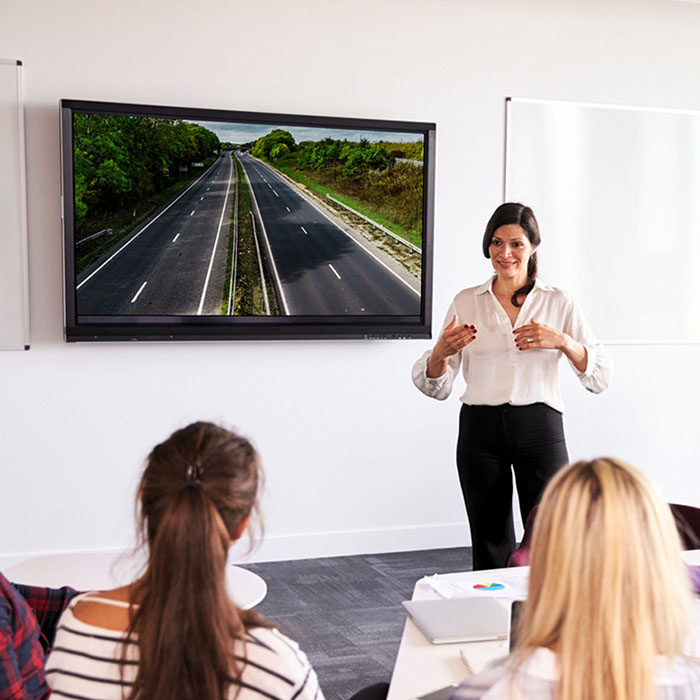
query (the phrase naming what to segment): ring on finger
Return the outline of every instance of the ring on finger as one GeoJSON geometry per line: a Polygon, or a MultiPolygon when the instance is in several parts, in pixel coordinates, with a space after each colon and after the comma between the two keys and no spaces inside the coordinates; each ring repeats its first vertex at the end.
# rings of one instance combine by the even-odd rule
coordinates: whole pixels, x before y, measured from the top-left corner
{"type": "Polygon", "coordinates": [[[528,343],[532,343],[533,342],[533,338],[532,337],[528,337],[527,340],[528,343]]]}

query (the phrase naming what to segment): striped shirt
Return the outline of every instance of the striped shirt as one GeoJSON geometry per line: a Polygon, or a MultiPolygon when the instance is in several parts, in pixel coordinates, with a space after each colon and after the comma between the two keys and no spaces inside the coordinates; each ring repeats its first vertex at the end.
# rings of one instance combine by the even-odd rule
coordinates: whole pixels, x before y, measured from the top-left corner
{"type": "MultiPolygon", "coordinates": [[[[46,677],[54,697],[81,700],[122,700],[135,678],[138,660],[138,648],[136,643],[127,639],[123,633],[89,624],[75,617],[72,608],[79,601],[85,599],[126,606],[128,604],[87,594],[75,598],[60,620],[53,649],[46,664],[46,677]],[[120,673],[122,666],[122,647],[125,642],[129,645],[122,679],[120,673]]],[[[239,640],[234,647],[235,658],[245,664],[238,684],[241,688],[237,700],[324,700],[316,675],[307,658],[296,643],[275,629],[253,628],[246,633],[245,644],[239,640]]],[[[232,685],[231,698],[238,688],[232,685]]]]}
{"type": "MultiPolygon", "coordinates": [[[[544,648],[537,648],[513,674],[510,670],[508,658],[495,662],[479,674],[466,678],[451,696],[450,700],[554,700],[557,679],[556,656],[551,650],[544,648]]],[[[669,665],[664,658],[658,657],[655,679],[655,700],[697,700],[700,696],[700,664],[697,659],[686,657],[678,657],[669,665]]]]}

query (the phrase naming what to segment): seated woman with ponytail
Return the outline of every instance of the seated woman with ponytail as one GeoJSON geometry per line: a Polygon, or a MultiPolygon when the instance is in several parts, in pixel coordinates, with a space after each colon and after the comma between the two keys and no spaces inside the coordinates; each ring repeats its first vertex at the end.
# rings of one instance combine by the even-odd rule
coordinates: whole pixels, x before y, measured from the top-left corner
{"type": "Polygon", "coordinates": [[[255,612],[238,609],[227,594],[225,571],[229,547],[246,529],[251,513],[257,509],[257,496],[261,472],[257,454],[247,440],[210,423],[196,423],[178,431],[151,452],[138,490],[140,532],[148,548],[148,565],[140,579],[125,587],[77,596],[60,621],[54,647],[45,671],[54,696],[98,700],[174,700],[323,699],[315,673],[299,647],[255,612]]]}

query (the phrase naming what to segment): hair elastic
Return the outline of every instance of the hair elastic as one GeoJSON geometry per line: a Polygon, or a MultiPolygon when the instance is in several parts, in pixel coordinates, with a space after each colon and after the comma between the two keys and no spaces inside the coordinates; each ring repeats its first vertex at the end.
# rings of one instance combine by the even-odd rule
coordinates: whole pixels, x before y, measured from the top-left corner
{"type": "Polygon", "coordinates": [[[186,487],[192,487],[201,489],[202,487],[201,479],[203,471],[201,466],[197,465],[188,465],[186,471],[185,477],[186,487]]]}

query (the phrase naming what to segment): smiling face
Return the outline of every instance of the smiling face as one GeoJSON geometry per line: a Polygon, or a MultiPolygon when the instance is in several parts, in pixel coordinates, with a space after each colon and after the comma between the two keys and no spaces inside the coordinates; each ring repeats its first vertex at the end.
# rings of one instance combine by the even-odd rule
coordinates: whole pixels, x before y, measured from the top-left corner
{"type": "Polygon", "coordinates": [[[535,250],[523,228],[517,224],[509,224],[498,227],[493,235],[488,249],[493,266],[500,279],[511,283],[524,284],[527,279],[528,260],[535,250]]]}

